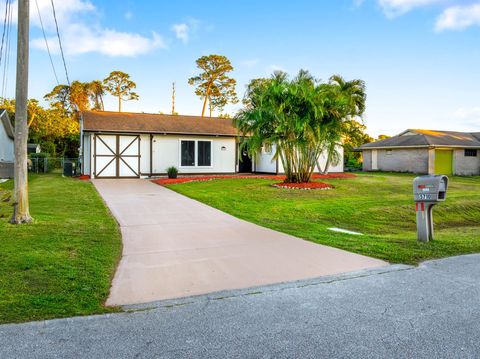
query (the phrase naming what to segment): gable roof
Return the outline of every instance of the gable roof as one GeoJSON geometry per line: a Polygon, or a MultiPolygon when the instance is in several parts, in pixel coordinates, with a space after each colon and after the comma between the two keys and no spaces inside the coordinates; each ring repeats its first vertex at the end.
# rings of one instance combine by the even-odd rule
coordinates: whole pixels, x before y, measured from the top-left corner
{"type": "Polygon", "coordinates": [[[0,109],[0,122],[2,123],[6,133],[9,138],[14,139],[14,131],[8,115],[8,112],[4,109],[0,109]]]}
{"type": "Polygon", "coordinates": [[[83,130],[89,132],[141,133],[181,134],[194,135],[237,136],[237,131],[233,125],[232,119],[208,117],[158,114],[135,113],[119,112],[97,111],[88,111],[82,113],[83,123],[83,130]]]}
{"type": "Polygon", "coordinates": [[[389,148],[414,147],[458,147],[462,148],[467,147],[480,148],[480,133],[474,133],[450,131],[442,131],[418,129],[409,129],[396,136],[386,139],[362,145],[359,149],[389,148]]]}

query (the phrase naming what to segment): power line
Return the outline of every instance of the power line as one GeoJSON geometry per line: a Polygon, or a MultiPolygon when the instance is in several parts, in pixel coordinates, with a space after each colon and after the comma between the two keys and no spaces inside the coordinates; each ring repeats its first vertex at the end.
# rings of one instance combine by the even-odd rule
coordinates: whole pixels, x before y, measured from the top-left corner
{"type": "Polygon", "coordinates": [[[10,0],[6,0],[5,6],[5,10],[3,26],[2,38],[1,42],[0,53],[0,68],[2,59],[4,44],[6,30],[7,24],[8,11],[10,4],[10,0]]]}
{"type": "Polygon", "coordinates": [[[8,84],[8,72],[10,56],[11,42],[11,38],[10,33],[11,35],[12,21],[12,7],[11,0],[8,9],[6,38],[5,55],[3,75],[2,84],[2,97],[5,98],[7,90],[8,84]]]}
{"type": "Polygon", "coordinates": [[[56,80],[57,86],[59,83],[58,77],[57,75],[54,64],[52,58],[47,39],[43,23],[39,7],[38,2],[38,0],[35,0],[36,6],[40,24],[42,29],[44,39],[50,61],[52,68],[56,80]]]}
{"type": "Polygon", "coordinates": [[[61,39],[59,31],[58,25],[55,8],[54,2],[55,1],[51,0],[51,2],[56,29],[59,45],[62,59],[65,71],[67,82],[70,87],[70,82],[67,68],[63,50],[61,39]]]}

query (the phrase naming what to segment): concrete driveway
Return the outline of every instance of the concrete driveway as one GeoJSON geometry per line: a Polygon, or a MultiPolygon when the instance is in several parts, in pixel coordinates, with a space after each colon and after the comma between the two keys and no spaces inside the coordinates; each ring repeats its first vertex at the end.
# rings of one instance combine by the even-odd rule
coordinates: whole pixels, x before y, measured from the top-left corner
{"type": "Polygon", "coordinates": [[[189,296],[230,289],[238,289],[360,270],[389,265],[383,261],[316,244],[241,220],[146,180],[129,179],[113,180],[102,179],[92,181],[120,224],[123,241],[123,255],[113,281],[107,305],[124,305],[189,296]]]}

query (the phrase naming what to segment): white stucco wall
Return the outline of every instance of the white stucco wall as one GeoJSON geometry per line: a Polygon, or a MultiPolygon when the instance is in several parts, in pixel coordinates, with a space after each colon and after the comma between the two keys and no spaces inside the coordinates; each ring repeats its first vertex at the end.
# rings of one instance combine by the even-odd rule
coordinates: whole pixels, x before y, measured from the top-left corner
{"type": "Polygon", "coordinates": [[[87,175],[91,175],[91,136],[88,132],[83,135],[83,147],[82,170],[82,174],[87,175]]]}
{"type": "Polygon", "coordinates": [[[234,173],[236,169],[236,143],[235,138],[231,137],[189,136],[155,135],[153,139],[153,174],[165,174],[168,167],[173,166],[177,167],[180,174],[185,173],[192,174],[199,173],[234,173]],[[180,159],[180,148],[182,140],[207,140],[212,141],[212,165],[208,167],[182,167],[180,159]]]}
{"type": "MultiPolygon", "coordinates": [[[[276,161],[272,159],[275,152],[275,146],[272,146],[272,152],[268,153],[263,150],[257,154],[255,164],[255,172],[276,173],[277,168],[276,161]]],[[[336,148],[340,155],[340,161],[336,164],[330,164],[328,172],[331,173],[340,173],[344,171],[344,165],[343,167],[344,157],[344,151],[343,146],[340,145],[336,148]]],[[[325,153],[322,153],[319,159],[320,166],[324,169],[326,162],[327,158],[325,153]]],[[[280,159],[279,158],[278,165],[278,173],[284,173],[284,169],[280,159]]],[[[314,172],[317,173],[319,172],[319,168],[316,165],[314,172]]]]}
{"type": "Polygon", "coordinates": [[[276,173],[277,169],[277,161],[273,159],[276,148],[274,144],[269,152],[264,148],[260,151],[259,151],[255,157],[255,161],[254,168],[255,172],[266,173],[276,173]]]}
{"type": "Polygon", "coordinates": [[[146,176],[150,174],[150,135],[148,134],[146,135],[141,135],[140,138],[140,172],[142,176],[146,176]]]}
{"type": "Polygon", "coordinates": [[[14,140],[9,137],[8,136],[2,123],[0,121],[0,162],[9,162],[9,163],[14,161],[14,140]]]}

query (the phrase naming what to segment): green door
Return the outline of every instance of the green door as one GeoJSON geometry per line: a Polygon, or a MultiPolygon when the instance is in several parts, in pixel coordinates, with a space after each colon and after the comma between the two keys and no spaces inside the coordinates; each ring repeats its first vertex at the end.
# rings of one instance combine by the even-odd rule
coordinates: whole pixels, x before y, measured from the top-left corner
{"type": "Polygon", "coordinates": [[[452,167],[453,169],[453,151],[451,150],[435,150],[435,174],[439,174],[450,175],[453,173],[452,167]]]}

